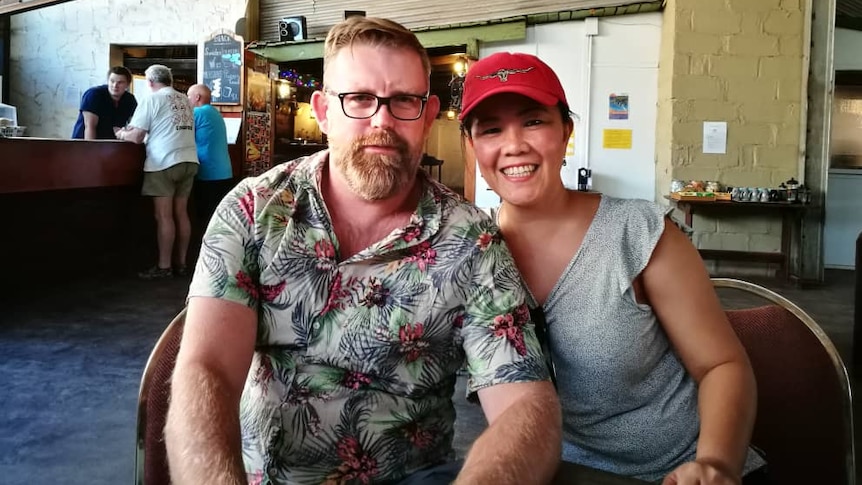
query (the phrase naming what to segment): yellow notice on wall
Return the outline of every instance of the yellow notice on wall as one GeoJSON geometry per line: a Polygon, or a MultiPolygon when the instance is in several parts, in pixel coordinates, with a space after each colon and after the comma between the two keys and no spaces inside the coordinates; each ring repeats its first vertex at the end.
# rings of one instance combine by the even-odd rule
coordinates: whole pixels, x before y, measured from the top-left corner
{"type": "Polygon", "coordinates": [[[603,129],[603,149],[632,149],[632,129],[603,129]]]}
{"type": "Polygon", "coordinates": [[[575,131],[573,130],[568,140],[567,145],[566,152],[565,156],[569,157],[574,156],[575,152],[575,131]]]}

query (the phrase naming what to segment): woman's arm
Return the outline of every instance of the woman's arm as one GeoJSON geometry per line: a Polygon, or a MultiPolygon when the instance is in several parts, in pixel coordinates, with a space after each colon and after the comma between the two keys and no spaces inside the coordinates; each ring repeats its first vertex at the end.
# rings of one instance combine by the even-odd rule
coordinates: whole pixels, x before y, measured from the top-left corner
{"type": "Polygon", "coordinates": [[[727,320],[704,265],[696,249],[674,224],[667,222],[664,231],[654,252],[642,275],[643,290],[658,319],[687,370],[698,383],[698,405],[700,417],[700,430],[695,463],[683,465],[669,475],[664,483],[701,483],[712,484],[740,482],[756,411],[756,384],[747,354],[727,320]]]}

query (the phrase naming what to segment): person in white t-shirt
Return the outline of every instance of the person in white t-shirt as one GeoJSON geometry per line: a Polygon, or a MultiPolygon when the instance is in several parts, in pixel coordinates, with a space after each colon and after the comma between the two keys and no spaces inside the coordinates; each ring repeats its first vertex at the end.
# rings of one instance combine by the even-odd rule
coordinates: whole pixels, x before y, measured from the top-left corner
{"type": "Polygon", "coordinates": [[[143,97],[127,127],[115,130],[118,139],[140,144],[146,142],[146,155],[142,195],[153,197],[154,213],[157,225],[158,261],[156,265],[140,273],[139,277],[149,279],[187,275],[186,258],[191,232],[191,226],[187,208],[188,199],[199,164],[195,143],[193,110],[187,97],[173,88],[173,78],[169,67],[157,64],[149,66],[145,72],[147,84],[152,92],[149,96],[143,97]]]}

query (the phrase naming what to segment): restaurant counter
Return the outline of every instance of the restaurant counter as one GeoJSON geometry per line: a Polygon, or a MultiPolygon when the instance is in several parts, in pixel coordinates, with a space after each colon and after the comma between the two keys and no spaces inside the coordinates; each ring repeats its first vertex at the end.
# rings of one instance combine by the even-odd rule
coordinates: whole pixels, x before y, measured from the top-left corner
{"type": "Polygon", "coordinates": [[[139,193],[145,152],[143,145],[111,140],[95,141],[52,139],[22,137],[18,138],[0,138],[0,201],[5,209],[3,225],[4,238],[0,238],[0,252],[4,269],[13,275],[20,292],[35,282],[40,287],[72,280],[71,276],[92,276],[108,271],[128,271],[142,263],[140,256],[151,257],[155,250],[148,250],[148,238],[155,245],[152,209],[147,207],[139,193]]]}
{"type": "Polygon", "coordinates": [[[144,146],[125,142],[110,140],[90,141],[21,137],[17,138],[0,138],[0,194],[103,187],[134,186],[140,184],[145,153],[144,146]]]}
{"type": "MultiPolygon", "coordinates": [[[[5,213],[0,241],[3,268],[20,281],[27,280],[42,283],[55,278],[67,279],[69,271],[82,276],[96,275],[107,272],[131,275],[156,261],[155,225],[151,200],[140,195],[145,153],[144,145],[112,140],[93,141],[24,137],[0,138],[0,197],[5,213]]],[[[202,224],[193,218],[193,237],[199,241],[202,224]]],[[[242,156],[242,150],[234,145],[229,147],[232,157],[242,156]]],[[[198,244],[190,246],[190,256],[195,255],[198,244]]],[[[234,174],[241,166],[241,161],[234,161],[234,174]]],[[[194,215],[193,203],[189,211],[194,215]]]]}

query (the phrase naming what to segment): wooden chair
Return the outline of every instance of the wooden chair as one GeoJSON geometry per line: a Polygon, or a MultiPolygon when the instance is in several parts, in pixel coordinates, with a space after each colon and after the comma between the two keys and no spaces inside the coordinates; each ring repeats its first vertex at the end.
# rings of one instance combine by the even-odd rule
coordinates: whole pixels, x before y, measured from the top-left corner
{"type": "Polygon", "coordinates": [[[163,432],[166,422],[170,393],[170,382],[179,349],[183,331],[186,310],[184,308],[170,323],[157,342],[151,353],[144,369],[139,392],[137,419],[135,485],[160,485],[169,484],[170,480],[163,432]]]}
{"type": "Polygon", "coordinates": [[[757,415],[751,443],[765,452],[771,483],[784,484],[852,485],[855,481],[854,438],[851,387],[846,369],[834,345],[815,321],[795,304],[778,294],[753,283],[727,278],[712,278],[715,288],[732,288],[761,297],[771,303],[761,307],[726,311],[729,321],[746,349],[757,381],[758,398],[757,415]]]}

